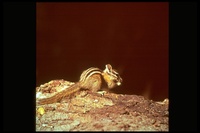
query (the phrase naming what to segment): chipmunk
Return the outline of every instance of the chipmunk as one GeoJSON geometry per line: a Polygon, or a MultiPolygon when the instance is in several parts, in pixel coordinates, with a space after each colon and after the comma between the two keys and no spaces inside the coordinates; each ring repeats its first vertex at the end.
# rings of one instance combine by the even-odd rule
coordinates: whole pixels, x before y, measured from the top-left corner
{"type": "Polygon", "coordinates": [[[87,89],[93,92],[97,92],[98,91],[106,88],[108,90],[113,88],[117,86],[120,86],[122,82],[122,78],[120,76],[117,71],[113,70],[111,65],[109,64],[108,63],[105,67],[105,70],[102,71],[102,70],[98,68],[92,67],[82,72],[81,77],[80,75],[80,80],[68,88],[60,92],[59,92],[53,96],[48,98],[40,99],[37,103],[40,105],[54,103],[59,101],[64,97],[69,95],[82,89],[87,89]],[[104,85],[105,86],[107,87],[104,88],[104,85]]]}

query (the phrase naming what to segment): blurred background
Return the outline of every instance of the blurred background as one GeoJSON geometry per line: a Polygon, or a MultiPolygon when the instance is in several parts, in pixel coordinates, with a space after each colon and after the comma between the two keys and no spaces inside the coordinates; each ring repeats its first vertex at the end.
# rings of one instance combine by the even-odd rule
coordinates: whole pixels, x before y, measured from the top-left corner
{"type": "Polygon", "coordinates": [[[79,77],[82,71],[90,67],[97,67],[103,69],[105,68],[105,64],[110,63],[114,69],[117,69],[123,79],[122,86],[113,89],[113,92],[123,94],[132,94],[145,96],[147,99],[158,100],[163,100],[168,97],[168,90],[169,84],[168,80],[169,72],[168,64],[169,52],[168,50],[169,46],[169,6],[168,2],[115,2],[99,2],[101,3],[93,2],[51,2],[37,2],[36,7],[36,81],[37,86],[56,79],[62,79],[74,82],[79,80],[79,77]]]}

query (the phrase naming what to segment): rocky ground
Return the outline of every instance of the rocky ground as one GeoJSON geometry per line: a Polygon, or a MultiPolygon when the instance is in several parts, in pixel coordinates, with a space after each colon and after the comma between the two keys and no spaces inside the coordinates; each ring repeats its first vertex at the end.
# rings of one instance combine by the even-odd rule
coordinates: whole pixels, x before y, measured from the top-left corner
{"type": "MultiPolygon", "coordinates": [[[[45,105],[36,105],[36,131],[169,131],[169,114],[168,107],[169,103],[168,99],[158,102],[146,99],[142,96],[132,95],[126,95],[110,93],[109,92],[103,93],[93,93],[86,90],[82,90],[84,91],[79,91],[72,95],[67,97],[63,98],[61,102],[54,103],[45,105]]],[[[74,83],[62,80],[54,80],[41,86],[36,88],[36,100],[53,95],[60,91],[64,88],[68,87],[74,83]]]]}

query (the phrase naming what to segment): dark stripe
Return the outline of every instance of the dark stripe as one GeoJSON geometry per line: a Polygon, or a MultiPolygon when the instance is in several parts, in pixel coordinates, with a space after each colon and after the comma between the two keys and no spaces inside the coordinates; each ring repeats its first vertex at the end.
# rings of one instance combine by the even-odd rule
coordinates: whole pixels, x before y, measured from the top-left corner
{"type": "MultiPolygon", "coordinates": [[[[98,73],[102,73],[102,71],[98,68],[94,68],[92,67],[86,70],[81,74],[80,81],[85,81],[88,76],[90,76],[88,75],[92,76],[90,75],[93,71],[95,75],[96,74],[95,71],[98,73]]],[[[92,73],[92,75],[93,75],[93,74],[92,73]]]]}

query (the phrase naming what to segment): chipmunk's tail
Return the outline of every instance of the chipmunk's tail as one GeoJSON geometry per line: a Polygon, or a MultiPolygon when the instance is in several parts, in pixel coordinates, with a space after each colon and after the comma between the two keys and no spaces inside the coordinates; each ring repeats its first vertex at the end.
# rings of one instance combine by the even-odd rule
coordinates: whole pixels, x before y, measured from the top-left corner
{"type": "Polygon", "coordinates": [[[68,88],[67,88],[64,90],[60,92],[59,92],[53,96],[51,97],[37,100],[36,103],[37,105],[41,105],[55,103],[61,100],[63,97],[68,96],[71,94],[76,92],[82,88],[79,87],[79,83],[76,83],[74,84],[68,88]]]}

